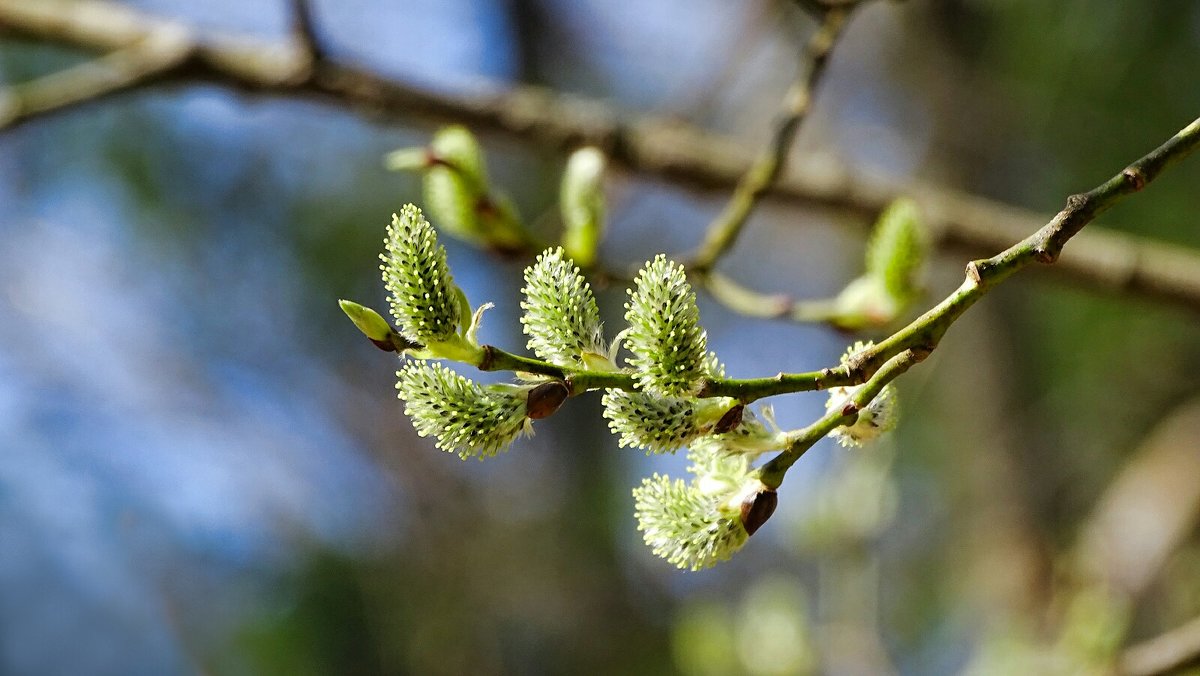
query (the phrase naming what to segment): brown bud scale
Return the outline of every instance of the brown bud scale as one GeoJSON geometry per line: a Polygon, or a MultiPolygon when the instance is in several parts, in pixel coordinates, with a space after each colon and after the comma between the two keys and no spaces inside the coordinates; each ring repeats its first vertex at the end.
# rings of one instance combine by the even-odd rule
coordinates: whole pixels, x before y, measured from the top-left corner
{"type": "Polygon", "coordinates": [[[776,490],[764,489],[744,499],[741,506],[740,515],[743,526],[749,535],[753,535],[773,514],[778,504],[778,496],[776,490]]]}
{"type": "Polygon", "coordinates": [[[718,421],[714,426],[713,431],[714,434],[721,434],[729,432],[735,429],[741,423],[745,406],[742,404],[737,404],[726,412],[718,421]]]}
{"type": "Polygon", "coordinates": [[[527,417],[531,419],[541,419],[549,416],[556,412],[568,397],[570,393],[569,389],[562,381],[554,381],[541,384],[530,390],[527,396],[527,417]]]}

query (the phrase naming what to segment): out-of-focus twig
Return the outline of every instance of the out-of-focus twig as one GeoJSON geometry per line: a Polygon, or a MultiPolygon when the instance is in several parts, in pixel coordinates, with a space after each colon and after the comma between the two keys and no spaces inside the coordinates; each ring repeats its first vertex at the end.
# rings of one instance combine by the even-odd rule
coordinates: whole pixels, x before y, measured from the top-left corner
{"type": "Polygon", "coordinates": [[[171,26],[170,30],[155,31],[102,56],[36,79],[0,91],[0,128],[14,125],[24,120],[89,101],[100,99],[150,82],[184,63],[192,55],[192,44],[185,30],[178,26],[171,26]]]}
{"type": "Polygon", "coordinates": [[[855,5],[850,4],[826,11],[816,32],[805,45],[802,72],[786,93],[782,113],[773,131],[771,140],[739,181],[727,205],[711,223],[696,254],[687,267],[702,280],[720,256],[730,249],[759,201],[781,175],[798,130],[810,111],[814,94],[826,71],[829,58],[846,25],[849,14],[855,5]]]}
{"type": "Polygon", "coordinates": [[[1200,437],[1200,399],[1176,411],[1155,430],[1134,454],[1110,485],[1091,515],[1085,520],[1074,555],[1075,562],[1084,575],[1130,597],[1136,597],[1150,584],[1170,554],[1200,521],[1200,456],[1197,452],[1197,441],[1200,437]]]}
{"type": "MultiPolygon", "coordinates": [[[[532,87],[517,87],[494,93],[448,93],[419,88],[361,67],[324,60],[314,65],[309,55],[290,41],[277,43],[220,34],[197,36],[185,30],[189,37],[190,57],[173,67],[137,77],[119,87],[98,88],[97,96],[163,84],[216,84],[239,91],[322,100],[346,108],[405,122],[432,120],[458,122],[482,130],[502,132],[549,148],[566,149],[589,143],[603,149],[615,165],[698,189],[723,190],[735,185],[752,162],[740,144],[670,119],[623,116],[604,104],[532,87]]],[[[832,209],[871,220],[899,195],[908,195],[919,203],[938,246],[971,255],[988,254],[1026,235],[1046,219],[1031,212],[956,193],[943,187],[914,184],[898,186],[872,182],[833,167],[810,167],[790,171],[765,193],[795,203],[832,209]]],[[[1049,272],[1097,289],[1138,295],[1200,312],[1200,252],[1119,233],[1089,228],[1049,272]]],[[[134,45],[152,33],[180,30],[177,22],[156,18],[123,5],[103,0],[0,0],[0,36],[14,35],[75,48],[111,53],[134,45]]],[[[0,118],[0,131],[97,99],[54,93],[55,104],[32,110],[19,86],[11,86],[1,97],[25,112],[0,118]]]]}
{"type": "Polygon", "coordinates": [[[1180,673],[1184,670],[1200,667],[1200,616],[1177,628],[1128,648],[1122,656],[1119,666],[1119,673],[1123,676],[1163,676],[1180,673]]]}
{"type": "Polygon", "coordinates": [[[313,11],[312,0],[289,0],[290,5],[293,35],[304,51],[308,53],[313,61],[322,60],[326,55],[324,45],[317,31],[316,22],[313,11]]]}

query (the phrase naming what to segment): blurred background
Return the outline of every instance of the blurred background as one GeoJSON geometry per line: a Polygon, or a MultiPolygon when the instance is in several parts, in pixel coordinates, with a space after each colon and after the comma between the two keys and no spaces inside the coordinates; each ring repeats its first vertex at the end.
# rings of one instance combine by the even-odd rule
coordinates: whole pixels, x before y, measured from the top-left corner
{"type": "MultiPolygon", "coordinates": [[[[382,169],[387,150],[426,143],[436,123],[382,124],[354,109],[241,93],[197,82],[132,93],[0,131],[0,672],[15,674],[558,674],[1049,673],[1103,663],[1123,644],[1160,633],[1200,613],[1200,542],[1195,531],[1200,448],[1200,318],[1188,311],[1068,285],[1039,272],[1015,277],[966,314],[931,358],[899,381],[903,420],[888,442],[858,452],[823,441],[790,472],[775,516],[733,561],[701,573],[679,572],[649,552],[635,529],[630,489],[654,471],[682,474],[685,460],[618,448],[601,418],[598,395],[575,399],[500,458],[466,463],[415,436],[392,387],[397,360],[367,344],[337,308],[338,297],[386,307],[376,261],[390,213],[421,196],[418,179],[382,169]]],[[[853,17],[793,154],[897,183],[927,181],[1052,215],[1068,194],[1093,187],[1182,127],[1200,112],[1200,4],[1188,2],[914,0],[870,3],[853,17]]],[[[317,28],[331,54],[430,89],[461,93],[527,82],[609,101],[615,108],[682,119],[760,146],[815,23],[790,2],[701,0],[315,0],[317,28]]],[[[860,272],[865,221],[766,202],[721,269],[753,287],[811,298],[831,295],[860,272]]],[[[609,233],[600,255],[614,267],[691,250],[725,198],[618,171],[609,178],[609,233]]],[[[712,346],[739,378],[829,366],[854,338],[820,327],[742,318],[701,295],[701,313],[712,346]]],[[[1103,218],[1105,226],[1199,249],[1200,163],[1193,159],[1103,218]]],[[[518,352],[522,262],[446,241],[452,270],[474,303],[494,302],[481,338],[518,352]]],[[[482,134],[493,182],[511,193],[528,221],[554,209],[564,156],[502,135],[482,134]]],[[[290,20],[283,0],[136,0],[128,5],[208,30],[284,39],[290,20]]],[[[0,38],[0,83],[22,83],[92,57],[53,45],[0,38]]],[[[824,395],[797,394],[772,401],[784,427],[804,426],[823,411],[824,395]]],[[[945,255],[932,261],[927,306],[960,283],[965,258],[945,255]]],[[[622,288],[599,294],[612,336],[621,326],[622,288]]]]}

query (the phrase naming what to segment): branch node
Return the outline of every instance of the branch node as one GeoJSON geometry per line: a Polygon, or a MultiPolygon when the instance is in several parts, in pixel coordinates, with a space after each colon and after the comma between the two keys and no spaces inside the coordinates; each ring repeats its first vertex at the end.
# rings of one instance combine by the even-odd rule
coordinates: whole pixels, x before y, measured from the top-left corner
{"type": "Polygon", "coordinates": [[[1056,262],[1062,250],[1050,244],[1043,244],[1038,246],[1034,250],[1034,257],[1037,262],[1044,264],[1052,264],[1056,262]]]}
{"type": "Polygon", "coordinates": [[[1138,168],[1134,166],[1130,166],[1123,170],[1122,175],[1135,192],[1140,191],[1146,186],[1147,179],[1144,173],[1138,168]]]}
{"type": "Polygon", "coordinates": [[[966,276],[977,286],[981,286],[983,283],[983,271],[981,267],[981,261],[973,260],[968,263],[966,267],[966,276]]]}
{"type": "Polygon", "coordinates": [[[482,356],[478,365],[477,368],[482,371],[491,371],[495,358],[495,348],[490,345],[482,345],[482,356]]]}

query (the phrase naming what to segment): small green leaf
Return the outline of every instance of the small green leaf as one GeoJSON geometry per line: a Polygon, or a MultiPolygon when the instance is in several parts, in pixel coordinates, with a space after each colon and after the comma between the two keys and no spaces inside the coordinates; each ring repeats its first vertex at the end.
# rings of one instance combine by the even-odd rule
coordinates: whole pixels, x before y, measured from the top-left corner
{"type": "Polygon", "coordinates": [[[393,171],[414,171],[423,170],[429,167],[432,160],[431,151],[425,147],[415,147],[398,149],[387,154],[384,160],[384,164],[387,169],[393,171]]]}
{"type": "Polygon", "coordinates": [[[881,279],[885,290],[902,305],[919,293],[921,271],[927,254],[928,244],[918,207],[913,200],[905,198],[895,199],[882,213],[876,223],[866,251],[866,274],[881,279]]]}
{"type": "Polygon", "coordinates": [[[339,300],[339,306],[355,325],[365,336],[374,341],[387,341],[391,334],[391,328],[385,319],[372,309],[348,300],[339,300]]]}
{"type": "Polygon", "coordinates": [[[584,267],[589,267],[594,263],[598,246],[603,235],[605,211],[605,199],[603,189],[603,175],[606,161],[602,152],[593,146],[577,149],[570,157],[560,185],[560,211],[564,226],[563,247],[571,258],[584,267]]]}

